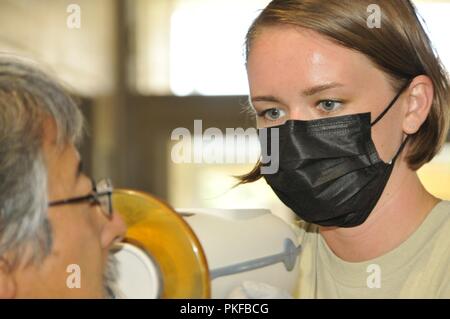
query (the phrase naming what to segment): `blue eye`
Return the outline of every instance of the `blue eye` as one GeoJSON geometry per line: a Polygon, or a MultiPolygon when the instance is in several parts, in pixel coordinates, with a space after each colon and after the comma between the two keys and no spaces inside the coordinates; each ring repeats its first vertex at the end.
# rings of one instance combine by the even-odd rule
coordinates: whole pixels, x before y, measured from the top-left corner
{"type": "Polygon", "coordinates": [[[319,109],[320,107],[321,111],[323,111],[327,113],[335,112],[336,111],[343,106],[341,101],[329,100],[322,100],[317,104],[319,109]]]}
{"type": "Polygon", "coordinates": [[[282,110],[277,108],[272,108],[263,111],[259,113],[258,114],[259,117],[263,117],[267,120],[271,121],[275,121],[281,118],[287,114],[282,110]]]}

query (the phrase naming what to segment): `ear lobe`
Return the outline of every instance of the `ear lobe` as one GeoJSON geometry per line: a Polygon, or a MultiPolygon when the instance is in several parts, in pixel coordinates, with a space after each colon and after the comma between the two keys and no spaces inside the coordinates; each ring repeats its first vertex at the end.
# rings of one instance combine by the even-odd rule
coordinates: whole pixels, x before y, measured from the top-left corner
{"type": "Polygon", "coordinates": [[[15,297],[16,295],[16,284],[8,263],[5,259],[0,257],[0,299],[11,299],[15,297]]]}
{"type": "Polygon", "coordinates": [[[407,100],[407,107],[403,124],[403,129],[405,133],[410,135],[417,132],[425,121],[430,111],[432,105],[434,93],[433,83],[429,77],[424,75],[420,75],[414,79],[411,83],[407,100]]]}

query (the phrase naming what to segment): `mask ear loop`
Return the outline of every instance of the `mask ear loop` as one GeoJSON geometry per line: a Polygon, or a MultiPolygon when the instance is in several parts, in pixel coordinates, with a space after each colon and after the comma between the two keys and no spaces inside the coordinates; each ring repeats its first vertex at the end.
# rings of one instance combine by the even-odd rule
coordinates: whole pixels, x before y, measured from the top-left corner
{"type": "Polygon", "coordinates": [[[406,145],[408,140],[409,140],[410,136],[408,134],[402,143],[398,151],[394,157],[388,164],[391,165],[395,164],[396,161],[398,157],[401,153],[406,145]]]}
{"type": "Polygon", "coordinates": [[[385,115],[393,106],[401,95],[405,90],[405,89],[409,87],[409,86],[412,81],[412,79],[409,79],[402,87],[395,97],[382,113],[371,123],[371,126],[373,126],[377,124],[385,115]]]}
{"type": "MultiPolygon", "coordinates": [[[[404,91],[408,88],[412,81],[412,79],[409,79],[401,88],[395,97],[382,113],[371,123],[371,127],[377,124],[393,106],[404,91]]],[[[386,164],[391,165],[395,164],[396,160],[403,150],[409,138],[409,134],[402,143],[398,151],[391,161],[386,164]]]]}

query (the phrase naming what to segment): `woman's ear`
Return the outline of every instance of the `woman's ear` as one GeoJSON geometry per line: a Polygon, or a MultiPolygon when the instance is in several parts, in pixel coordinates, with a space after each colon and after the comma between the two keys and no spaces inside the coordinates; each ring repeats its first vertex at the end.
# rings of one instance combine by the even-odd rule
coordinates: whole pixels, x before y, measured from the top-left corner
{"type": "Polygon", "coordinates": [[[406,110],[403,125],[403,131],[409,135],[416,133],[425,121],[430,111],[433,100],[434,92],[433,84],[430,78],[424,75],[421,75],[414,78],[406,92],[408,93],[406,101],[406,110]]]}
{"type": "Polygon", "coordinates": [[[8,262],[3,258],[0,257],[0,299],[11,299],[15,297],[16,295],[16,284],[8,262]]]}

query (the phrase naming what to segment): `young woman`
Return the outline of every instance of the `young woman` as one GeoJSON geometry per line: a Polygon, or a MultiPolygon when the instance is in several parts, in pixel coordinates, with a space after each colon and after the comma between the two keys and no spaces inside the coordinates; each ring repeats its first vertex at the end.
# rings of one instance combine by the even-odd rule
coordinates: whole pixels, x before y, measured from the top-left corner
{"type": "Polygon", "coordinates": [[[242,177],[243,184],[264,177],[281,200],[299,216],[299,236],[303,249],[300,259],[300,274],[297,298],[450,298],[450,202],[440,200],[429,193],[420,182],[416,171],[435,156],[445,141],[448,132],[450,96],[448,77],[434,50],[412,3],[407,0],[378,1],[374,0],[273,0],[252,24],[247,36],[247,65],[251,104],[257,116],[258,128],[276,127],[279,138],[279,170],[275,173],[263,174],[260,163],[250,174],[242,177]]]}

